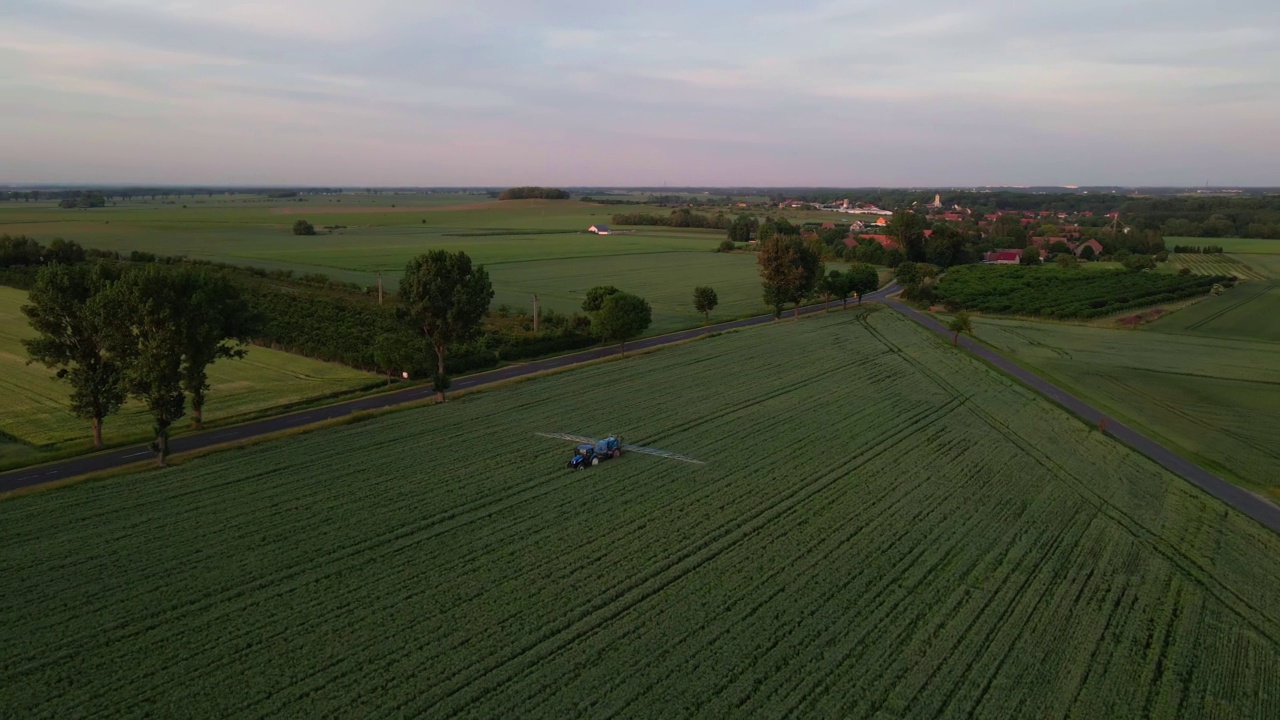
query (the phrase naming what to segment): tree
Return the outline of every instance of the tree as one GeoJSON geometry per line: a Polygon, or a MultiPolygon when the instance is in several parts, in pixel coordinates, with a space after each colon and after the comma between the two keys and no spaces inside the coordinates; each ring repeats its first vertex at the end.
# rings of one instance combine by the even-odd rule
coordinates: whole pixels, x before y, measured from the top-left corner
{"type": "Polygon", "coordinates": [[[744,214],[740,214],[730,225],[727,231],[727,239],[734,243],[745,243],[750,242],[758,226],[757,221],[749,215],[744,214]]]}
{"type": "Polygon", "coordinates": [[[596,286],[587,291],[585,298],[582,304],[582,309],[589,314],[597,312],[601,309],[606,298],[621,291],[612,286],[596,286]]]}
{"type": "Polygon", "coordinates": [[[622,292],[618,292],[607,296],[600,309],[593,317],[592,326],[597,335],[606,340],[619,340],[621,344],[621,352],[625,355],[625,339],[637,336],[649,327],[652,318],[651,307],[647,301],[637,296],[622,292]]]}
{"type": "Polygon", "coordinates": [[[1041,261],[1040,250],[1035,247],[1028,247],[1023,249],[1019,255],[1019,265],[1039,265],[1041,261]]]}
{"type": "Polygon", "coordinates": [[[1078,268],[1080,264],[1078,259],[1073,255],[1068,253],[1056,255],[1055,262],[1059,268],[1065,269],[1078,268]]]}
{"type": "Polygon", "coordinates": [[[845,274],[849,277],[849,291],[857,295],[859,304],[861,304],[863,295],[869,292],[873,292],[879,288],[879,272],[874,266],[863,263],[852,263],[845,274]]]}
{"type": "Polygon", "coordinates": [[[144,403],[153,417],[155,440],[152,445],[159,465],[164,467],[170,451],[169,438],[171,425],[185,414],[185,404],[183,363],[185,346],[185,315],[189,306],[185,282],[168,268],[157,264],[147,264],[128,272],[105,292],[98,294],[91,304],[96,305],[98,312],[115,314],[120,320],[112,324],[108,345],[111,355],[121,363],[124,386],[130,395],[144,403]]]}
{"type": "MultiPolygon", "coordinates": [[[[849,277],[844,273],[837,270],[832,270],[826,275],[821,277],[817,285],[817,291],[823,297],[824,303],[829,304],[833,298],[837,297],[845,301],[851,290],[849,286],[849,277]]],[[[848,303],[842,302],[842,307],[848,303]]],[[[830,309],[824,308],[824,312],[830,309]]]]}
{"type": "Polygon", "coordinates": [[[736,246],[733,240],[725,239],[720,242],[717,246],[715,252],[720,253],[731,253],[736,250],[736,246]]]}
{"type": "Polygon", "coordinates": [[[780,317],[782,308],[787,303],[794,303],[797,318],[799,304],[812,292],[820,276],[822,263],[820,257],[796,235],[776,235],[767,241],[763,241],[758,257],[765,302],[774,309],[775,318],[780,317]]]}
{"type": "Polygon", "coordinates": [[[294,235],[301,236],[312,236],[317,234],[313,225],[304,219],[299,219],[294,223],[292,231],[294,235]]]}
{"type": "Polygon", "coordinates": [[[926,222],[923,217],[907,210],[897,210],[893,215],[886,229],[886,234],[895,239],[904,252],[908,260],[921,262],[926,259],[924,236],[926,222]]]}
{"type": "Polygon", "coordinates": [[[953,317],[948,325],[948,329],[953,332],[953,345],[957,345],[959,336],[962,332],[973,336],[974,332],[972,319],[968,313],[964,311],[959,311],[953,317]]]}
{"type": "Polygon", "coordinates": [[[919,264],[911,261],[903,261],[894,269],[896,280],[905,287],[909,287],[919,284],[924,278],[924,274],[919,264]]]}
{"type": "Polygon", "coordinates": [[[1078,256],[1080,260],[1089,261],[1093,261],[1096,257],[1096,253],[1091,245],[1085,245],[1080,251],[1078,256]]]}
{"type": "Polygon", "coordinates": [[[406,372],[416,364],[418,356],[416,345],[423,341],[414,334],[398,332],[384,332],[379,335],[374,344],[373,349],[374,361],[378,368],[386,372],[388,387],[392,382],[393,374],[397,371],[406,372]]]}
{"type": "Polygon", "coordinates": [[[709,314],[718,304],[718,298],[715,290],[708,286],[700,286],[694,288],[693,295],[694,305],[697,311],[704,314],[704,322],[709,321],[709,314]]]}
{"type": "Polygon", "coordinates": [[[477,335],[494,294],[489,276],[483,266],[473,266],[468,255],[462,251],[453,253],[443,250],[434,250],[410,261],[401,280],[399,295],[401,304],[400,313],[423,332],[436,353],[437,369],[433,384],[438,400],[444,402],[448,381],[445,366],[446,353],[450,345],[469,341],[477,335]]]}
{"type": "Polygon", "coordinates": [[[119,313],[101,311],[105,308],[92,300],[118,280],[119,270],[115,264],[100,263],[91,267],[54,264],[40,269],[29,295],[29,303],[21,308],[38,337],[22,340],[31,360],[57,369],[56,376],[71,384],[70,407],[75,416],[91,421],[94,448],[102,448],[102,421],[121,407],[126,395],[122,382],[121,367],[108,348],[111,325],[119,321],[119,313]]]}
{"type": "Polygon", "coordinates": [[[176,274],[187,302],[183,312],[183,388],[191,397],[193,426],[198,429],[203,428],[203,409],[205,402],[205,394],[209,388],[206,368],[217,360],[224,358],[243,358],[246,352],[242,345],[248,342],[255,329],[256,322],[238,288],[227,277],[192,268],[185,268],[176,274]]]}
{"type": "Polygon", "coordinates": [[[1049,244],[1047,248],[1048,253],[1056,255],[1066,254],[1070,254],[1072,251],[1071,247],[1066,243],[1060,240],[1056,240],[1049,244]]]}
{"type": "Polygon", "coordinates": [[[1145,270],[1153,269],[1157,266],[1153,257],[1149,255],[1144,255],[1135,254],[1123,257],[1122,264],[1125,269],[1131,272],[1138,272],[1145,270]]]}

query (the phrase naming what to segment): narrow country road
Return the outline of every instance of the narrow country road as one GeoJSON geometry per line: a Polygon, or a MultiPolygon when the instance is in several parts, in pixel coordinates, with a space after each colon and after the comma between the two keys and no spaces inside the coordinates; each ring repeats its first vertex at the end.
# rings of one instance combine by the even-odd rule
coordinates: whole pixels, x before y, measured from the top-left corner
{"type": "MultiPolygon", "coordinates": [[[[297,428],[359,412],[392,407],[425,399],[434,394],[429,386],[415,386],[403,389],[268,418],[233,426],[180,436],[171,440],[171,453],[175,455],[297,428]]],[[[26,468],[0,473],[0,493],[139,463],[155,456],[147,445],[135,445],[26,468]]],[[[587,361],[619,355],[618,346],[608,346],[511,366],[458,378],[452,384],[452,390],[462,390],[567,367],[587,361]]],[[[765,324],[773,321],[773,315],[761,315],[642,339],[628,343],[627,350],[634,351],[664,346],[723,331],[765,324]]],[[[895,283],[864,296],[864,300],[879,300],[898,290],[895,283]]],[[[805,315],[840,305],[838,301],[826,305],[822,304],[800,308],[800,314],[805,315]]]]}
{"type": "MultiPolygon", "coordinates": [[[[1106,433],[1210,494],[1276,532],[1280,533],[1280,507],[1207,471],[1160,444],[1109,416],[1041,377],[1023,368],[986,346],[966,337],[961,337],[958,345],[1093,425],[1107,417],[1106,433]]],[[[896,300],[884,298],[885,304],[950,341],[953,334],[935,319],[896,300]]]]}

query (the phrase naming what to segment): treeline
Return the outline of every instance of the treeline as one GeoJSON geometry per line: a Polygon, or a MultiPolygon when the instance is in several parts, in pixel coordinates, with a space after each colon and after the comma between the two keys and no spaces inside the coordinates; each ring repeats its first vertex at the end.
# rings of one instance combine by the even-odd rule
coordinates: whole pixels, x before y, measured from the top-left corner
{"type": "Polygon", "coordinates": [[[1183,245],[1175,244],[1173,250],[1174,253],[1194,254],[1221,254],[1225,252],[1223,246],[1209,245],[1202,246],[1190,245],[1183,245]]]}
{"type": "Polygon", "coordinates": [[[59,203],[59,207],[65,209],[71,209],[76,208],[83,209],[104,207],[106,203],[106,199],[101,192],[93,191],[85,191],[73,194],[62,199],[59,203]]]}
{"type": "Polygon", "coordinates": [[[566,191],[560,189],[529,186],[524,187],[510,188],[500,192],[497,196],[497,200],[540,199],[561,200],[570,198],[570,194],[566,191]]]}
{"type": "Polygon", "coordinates": [[[209,388],[207,367],[219,359],[243,357],[241,346],[253,332],[256,322],[235,285],[209,271],[191,266],[127,265],[106,261],[96,263],[64,264],[56,261],[39,269],[23,310],[37,336],[22,341],[31,359],[57,371],[55,376],[71,385],[70,408],[75,415],[91,422],[95,447],[102,448],[102,420],[118,411],[128,396],[145,404],[154,421],[155,440],[152,446],[162,466],[169,452],[169,436],[172,425],[186,414],[188,397],[196,427],[201,425],[203,408],[209,388]]]}
{"type": "Polygon", "coordinates": [[[688,208],[681,208],[673,211],[667,216],[651,213],[614,214],[611,219],[614,225],[662,226],[682,228],[729,229],[733,222],[722,212],[714,216],[710,216],[694,212],[688,208]]]}
{"type": "Polygon", "coordinates": [[[133,198],[166,199],[173,197],[188,197],[241,194],[289,197],[304,195],[316,195],[337,194],[344,191],[339,188],[302,188],[292,189],[249,187],[188,187],[182,186],[160,187],[137,186],[133,187],[102,187],[90,189],[40,189],[0,191],[0,201],[17,202],[32,202],[58,200],[77,197],[87,193],[96,193],[107,199],[129,200],[133,198]]]}

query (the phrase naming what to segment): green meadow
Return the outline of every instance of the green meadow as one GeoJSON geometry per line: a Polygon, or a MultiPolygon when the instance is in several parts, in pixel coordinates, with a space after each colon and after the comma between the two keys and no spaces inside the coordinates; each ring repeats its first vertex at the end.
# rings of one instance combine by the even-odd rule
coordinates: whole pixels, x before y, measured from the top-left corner
{"type": "Polygon", "coordinates": [[[655,311],[651,333],[665,332],[695,325],[702,319],[692,309],[692,289],[699,284],[715,287],[721,302],[716,317],[764,313],[754,256],[712,253],[724,236],[723,231],[656,227],[617,228],[607,237],[586,232],[590,225],[609,222],[615,212],[669,213],[669,209],[641,206],[606,206],[575,201],[498,201],[478,195],[375,195],[311,196],[305,201],[217,195],[123,202],[94,210],[64,210],[47,203],[0,203],[0,233],[29,235],[45,243],[58,236],[86,246],[127,252],[134,250],[266,268],[323,273],[340,280],[373,286],[380,271],[388,287],[394,288],[407,260],[430,249],[463,250],[488,268],[495,284],[495,303],[528,309],[536,292],[544,307],[567,313],[578,310],[585,291],[594,285],[611,284],[650,299],[655,311]],[[290,230],[297,219],[307,219],[321,232],[315,236],[294,236],[290,230]]]}
{"type": "MultiPolygon", "coordinates": [[[[55,379],[52,371],[39,364],[29,364],[21,340],[34,335],[19,309],[26,301],[26,292],[0,286],[0,467],[39,461],[42,457],[91,448],[89,423],[74,416],[68,408],[69,386],[55,379]]],[[[211,366],[209,399],[205,411],[206,423],[226,423],[278,408],[377,385],[382,378],[343,366],[259,347],[251,347],[245,359],[220,361],[211,366]]],[[[104,440],[111,444],[148,439],[152,420],[142,405],[131,401],[117,414],[104,420],[104,440]]]]}

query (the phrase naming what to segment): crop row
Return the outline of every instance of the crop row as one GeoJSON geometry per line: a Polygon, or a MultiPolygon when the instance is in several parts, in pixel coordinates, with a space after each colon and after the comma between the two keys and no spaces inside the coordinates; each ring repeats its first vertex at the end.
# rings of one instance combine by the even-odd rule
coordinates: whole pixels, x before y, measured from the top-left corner
{"type": "Polygon", "coordinates": [[[1057,318],[1089,318],[1208,293],[1214,284],[1234,282],[1233,278],[1224,276],[1180,275],[1146,272],[1075,270],[1052,267],[1010,266],[964,266],[949,270],[935,288],[935,297],[940,304],[991,313],[1039,316],[1057,318]]]}
{"type": "Polygon", "coordinates": [[[209,457],[166,472],[112,480],[0,504],[0,562],[11,601],[0,615],[0,699],[17,715],[87,714],[128,707],[132,713],[454,715],[933,715],[952,712],[989,716],[1273,716],[1280,708],[1266,689],[1280,670],[1280,621],[1272,601],[1280,589],[1279,540],[888,311],[865,310],[778,324],[301,437],[209,457]],[[537,432],[611,433],[706,460],[699,467],[635,454],[578,473],[562,468],[572,445],[535,436],[537,432]]]}

